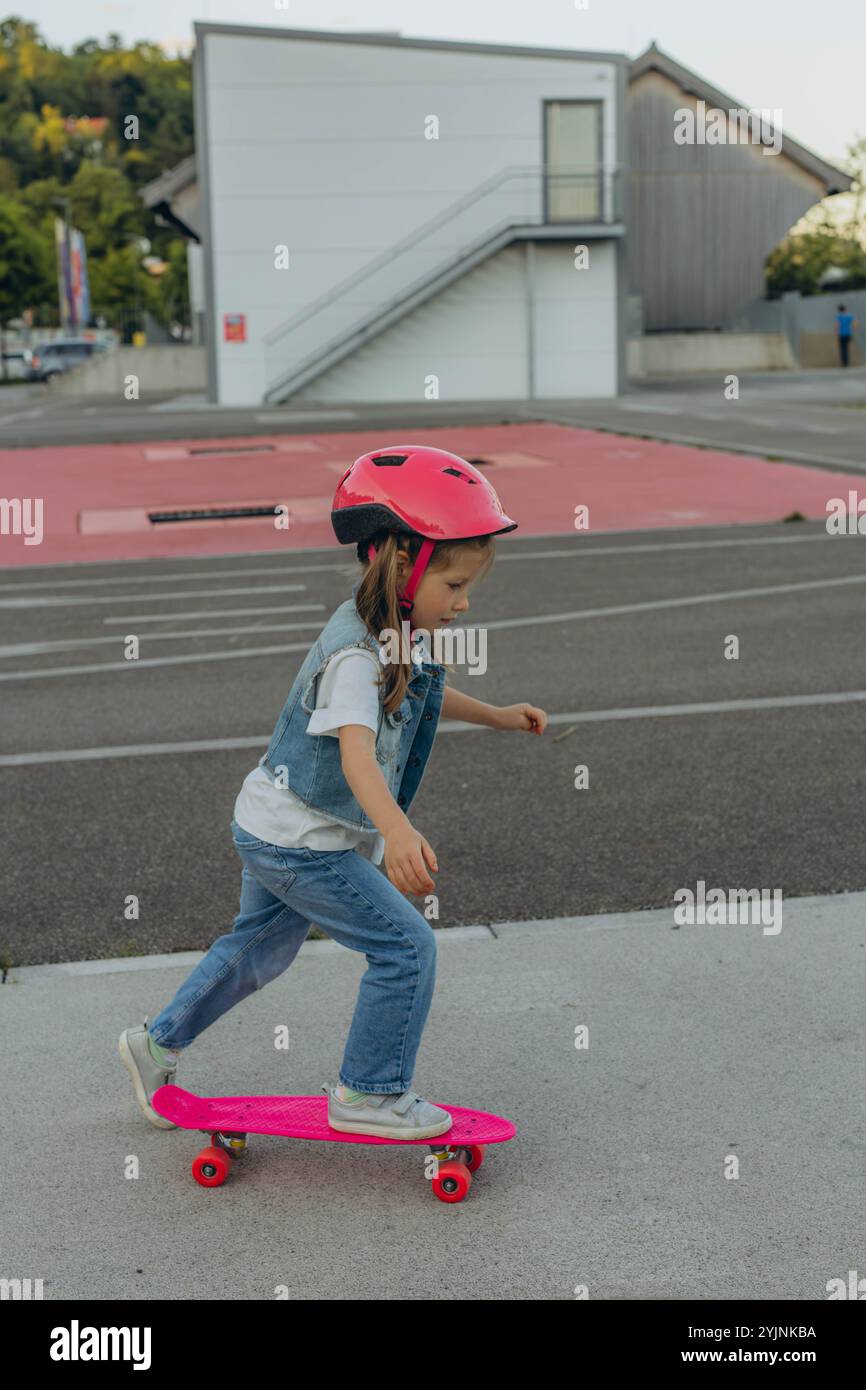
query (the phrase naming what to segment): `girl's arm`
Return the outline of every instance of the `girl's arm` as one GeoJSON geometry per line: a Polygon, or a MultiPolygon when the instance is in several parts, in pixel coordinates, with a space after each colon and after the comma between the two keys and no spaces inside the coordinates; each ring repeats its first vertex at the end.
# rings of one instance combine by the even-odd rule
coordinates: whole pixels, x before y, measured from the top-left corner
{"type": "Polygon", "coordinates": [[[549,719],[544,710],[524,702],[504,707],[487,704],[446,686],[441,712],[445,717],[502,730],[515,730],[530,731],[539,735],[543,734],[549,719]]]}
{"type": "Polygon", "coordinates": [[[368,726],[347,724],[338,728],[342,770],[354,797],[385,839],[396,830],[410,824],[408,818],[394,799],[375,757],[375,735],[368,726]]]}
{"type": "Polygon", "coordinates": [[[501,710],[497,707],[473,698],[446,685],[440,714],[446,718],[487,726],[494,728],[500,727],[501,710]]]}
{"type": "Polygon", "coordinates": [[[419,895],[434,891],[435,884],[429,872],[438,872],[438,863],[435,852],[425,838],[413,826],[392,795],[376,759],[374,732],[366,725],[342,725],[339,729],[341,761],[344,776],[355,798],[382,835],[385,842],[384,861],[387,875],[401,893],[419,895]]]}

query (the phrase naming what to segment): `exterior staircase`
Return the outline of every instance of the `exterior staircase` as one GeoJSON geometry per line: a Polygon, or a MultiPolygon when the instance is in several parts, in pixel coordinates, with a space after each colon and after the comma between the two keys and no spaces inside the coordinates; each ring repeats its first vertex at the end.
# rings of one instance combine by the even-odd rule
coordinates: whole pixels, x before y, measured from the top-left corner
{"type": "Polygon", "coordinates": [[[539,166],[506,168],[454,203],[301,310],[264,338],[272,376],[264,394],[265,403],[283,402],[405,315],[510,243],[528,236],[565,238],[621,234],[617,171],[597,169],[549,172],[539,166]],[[566,182],[556,184],[559,216],[552,221],[546,209],[553,180],[566,182]],[[561,215],[564,208],[570,213],[566,222],[561,215]]]}

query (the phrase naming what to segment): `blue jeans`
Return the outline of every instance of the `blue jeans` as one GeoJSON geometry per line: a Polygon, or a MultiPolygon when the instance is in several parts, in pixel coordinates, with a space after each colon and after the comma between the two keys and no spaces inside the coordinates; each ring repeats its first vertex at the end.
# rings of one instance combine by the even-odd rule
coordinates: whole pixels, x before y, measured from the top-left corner
{"type": "Polygon", "coordinates": [[[232,821],[232,836],[243,865],[239,911],[231,931],[216,940],[164,1010],[147,1027],[156,1044],[182,1050],[227,1010],[281,974],[294,960],[313,922],[339,943],[365,954],[369,965],[363,977],[339,1075],[339,1083],[363,1092],[399,1094],[409,1089],[435,983],[437,948],[432,926],[375,865],[354,850],[334,851],[282,848],[253,837],[232,821]]]}

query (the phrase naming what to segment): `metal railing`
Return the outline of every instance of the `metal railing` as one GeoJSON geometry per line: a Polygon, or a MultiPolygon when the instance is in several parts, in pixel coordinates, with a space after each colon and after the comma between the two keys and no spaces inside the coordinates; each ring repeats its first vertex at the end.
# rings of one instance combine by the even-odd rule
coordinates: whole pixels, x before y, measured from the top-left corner
{"type": "Polygon", "coordinates": [[[507,167],[458,199],[318,297],[264,337],[265,348],[276,349],[275,357],[285,356],[280,377],[272,382],[265,394],[265,401],[285,390],[313,358],[317,360],[333,351],[341,335],[349,340],[373,320],[388,317],[405,298],[415,298],[426,281],[433,282],[499,236],[504,228],[598,225],[616,222],[620,216],[620,172],[614,167],[551,169],[536,165],[507,167]]]}

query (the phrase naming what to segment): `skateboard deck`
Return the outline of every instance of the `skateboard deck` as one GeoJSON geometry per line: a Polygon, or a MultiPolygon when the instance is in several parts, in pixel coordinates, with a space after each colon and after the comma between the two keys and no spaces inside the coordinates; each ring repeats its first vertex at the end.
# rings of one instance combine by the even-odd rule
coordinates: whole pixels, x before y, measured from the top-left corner
{"type": "Polygon", "coordinates": [[[506,1118],[478,1110],[442,1105],[452,1116],[452,1126],[441,1135],[423,1139],[399,1139],[338,1131],[328,1124],[328,1096],[259,1096],[203,1097],[171,1084],[158,1087],[151,1100],[152,1108],[179,1127],[211,1133],[211,1144],[194,1159],[191,1173],[202,1186],[219,1186],[230,1174],[233,1159],[245,1152],[247,1135],[254,1133],[344,1143],[408,1146],[427,1145],[437,1161],[437,1169],[430,1183],[439,1199],[448,1202],[462,1201],[471,1186],[471,1175],[482,1163],[486,1145],[509,1141],[516,1132],[514,1124],[506,1118]]]}

